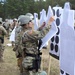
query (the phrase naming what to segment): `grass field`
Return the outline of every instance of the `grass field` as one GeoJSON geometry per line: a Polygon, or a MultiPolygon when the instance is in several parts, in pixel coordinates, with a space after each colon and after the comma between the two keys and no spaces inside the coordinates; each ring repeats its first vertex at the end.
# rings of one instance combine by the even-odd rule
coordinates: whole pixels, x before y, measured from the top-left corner
{"type": "MultiPolygon", "coordinates": [[[[5,45],[4,58],[4,62],[0,62],[0,75],[19,75],[19,70],[17,66],[17,60],[15,56],[15,52],[12,51],[12,47],[7,46],[6,44],[9,43],[10,43],[6,37],[5,39],[5,45]]],[[[49,55],[49,45],[47,49],[48,50],[44,50],[43,48],[42,53],[43,53],[42,56],[42,60],[41,69],[46,71],[48,74],[50,68],[50,74],[48,75],[60,75],[59,72],[59,61],[58,60],[54,58],[49,55]]]]}

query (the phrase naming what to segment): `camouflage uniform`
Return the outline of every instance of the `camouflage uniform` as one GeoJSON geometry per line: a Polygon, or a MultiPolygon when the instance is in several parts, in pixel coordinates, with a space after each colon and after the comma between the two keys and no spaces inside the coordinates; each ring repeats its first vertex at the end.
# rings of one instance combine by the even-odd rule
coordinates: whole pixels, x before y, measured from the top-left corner
{"type": "Polygon", "coordinates": [[[18,58],[17,61],[18,66],[20,69],[20,73],[23,73],[22,60],[23,62],[23,53],[22,40],[21,41],[22,37],[22,36],[26,30],[27,30],[29,29],[25,29],[25,28],[21,26],[17,26],[16,28],[15,35],[16,33],[15,40],[15,46],[14,50],[16,53],[16,57],[18,58]]]}
{"type": "Polygon", "coordinates": [[[6,19],[4,24],[3,25],[5,28],[7,32],[7,38],[9,38],[9,32],[10,24],[8,20],[9,19],[6,19]]]}
{"type": "MultiPolygon", "coordinates": [[[[22,16],[18,20],[21,26],[18,26],[16,27],[16,31],[15,34],[17,35],[15,36],[15,46],[13,50],[16,52],[16,56],[19,59],[17,61],[18,62],[18,65],[20,67],[20,72],[22,74],[23,73],[22,61],[23,61],[23,58],[24,56],[23,56],[24,54],[23,55],[22,36],[26,30],[29,30],[26,28],[23,27],[22,25],[24,25],[26,23],[26,24],[29,22],[29,20],[31,20],[30,18],[29,20],[24,20],[23,17],[25,17],[24,15],[22,16]],[[21,19],[22,18],[22,19],[21,19]]],[[[27,19],[27,17],[29,18],[27,15],[26,18],[27,19]]]]}
{"type": "Polygon", "coordinates": [[[1,24],[0,26],[0,60],[2,60],[4,49],[3,42],[4,44],[4,35],[8,34],[7,33],[7,32],[3,26],[1,24]]]}
{"type": "MultiPolygon", "coordinates": [[[[32,32],[32,34],[28,34],[31,32],[30,30],[25,31],[24,35],[23,33],[22,41],[22,45],[24,49],[23,48],[24,53],[23,51],[25,58],[23,60],[22,64],[25,69],[25,75],[31,75],[30,73],[30,69],[32,71],[32,75],[37,75],[34,73],[37,71],[33,71],[36,69],[32,67],[34,66],[31,65],[35,64],[34,67],[38,66],[37,65],[37,63],[36,65],[34,61],[36,60],[36,56],[38,55],[38,47],[37,49],[38,45],[38,40],[39,40],[44,37],[47,33],[48,31],[49,33],[49,31],[51,27],[52,26],[46,26],[48,27],[44,27],[42,30],[38,31],[40,30],[36,31],[32,31],[32,32]],[[33,64],[33,62],[34,62],[34,63],[33,64]]],[[[40,65],[39,64],[39,66],[40,66],[40,65]]],[[[40,67],[39,68],[40,70],[40,67]]]]}

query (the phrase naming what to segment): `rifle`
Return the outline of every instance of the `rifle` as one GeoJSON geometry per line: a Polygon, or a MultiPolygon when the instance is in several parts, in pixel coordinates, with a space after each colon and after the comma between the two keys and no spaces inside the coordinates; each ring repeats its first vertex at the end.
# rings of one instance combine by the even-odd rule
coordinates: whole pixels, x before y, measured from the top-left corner
{"type": "Polygon", "coordinates": [[[41,58],[40,55],[42,55],[42,51],[41,53],[40,50],[39,50],[42,44],[42,40],[40,38],[38,46],[38,53],[35,58],[35,63],[36,67],[35,65],[36,72],[38,72],[38,70],[40,67],[41,62],[41,58]]]}

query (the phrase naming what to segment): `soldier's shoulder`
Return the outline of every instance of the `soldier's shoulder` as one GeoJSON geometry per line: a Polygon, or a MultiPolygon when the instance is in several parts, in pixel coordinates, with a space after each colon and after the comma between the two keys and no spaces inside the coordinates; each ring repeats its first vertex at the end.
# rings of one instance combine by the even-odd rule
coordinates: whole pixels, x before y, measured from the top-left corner
{"type": "Polygon", "coordinates": [[[32,33],[33,34],[35,35],[41,33],[39,31],[35,30],[33,30],[32,33]]]}

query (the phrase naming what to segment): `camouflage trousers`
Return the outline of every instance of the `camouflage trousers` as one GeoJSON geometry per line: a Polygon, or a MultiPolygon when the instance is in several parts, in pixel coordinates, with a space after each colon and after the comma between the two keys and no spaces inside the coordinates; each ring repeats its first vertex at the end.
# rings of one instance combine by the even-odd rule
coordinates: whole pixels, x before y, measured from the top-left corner
{"type": "Polygon", "coordinates": [[[19,57],[17,61],[18,65],[18,66],[20,70],[20,75],[46,75],[48,74],[44,71],[40,71],[40,68],[37,73],[35,70],[29,71],[31,70],[26,70],[23,66],[22,64],[23,60],[23,58],[21,56],[20,59],[19,57]]]}
{"type": "Polygon", "coordinates": [[[4,51],[4,47],[3,44],[0,44],[0,59],[2,59],[4,51]]]}
{"type": "Polygon", "coordinates": [[[30,75],[29,71],[25,69],[24,68],[22,64],[23,58],[24,57],[19,57],[17,60],[17,64],[19,68],[21,75],[30,75]]]}
{"type": "Polygon", "coordinates": [[[17,64],[19,68],[21,75],[25,74],[23,75],[29,75],[29,71],[28,71],[24,69],[22,64],[23,58],[24,57],[19,57],[17,60],[17,64]]]}

